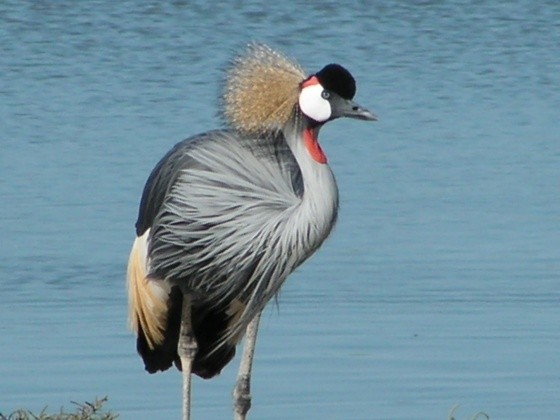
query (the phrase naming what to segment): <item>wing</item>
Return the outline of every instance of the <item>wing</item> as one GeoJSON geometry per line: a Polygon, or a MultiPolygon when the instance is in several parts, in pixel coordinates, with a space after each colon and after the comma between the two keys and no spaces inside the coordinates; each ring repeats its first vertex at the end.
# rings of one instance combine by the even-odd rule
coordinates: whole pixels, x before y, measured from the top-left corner
{"type": "MultiPolygon", "coordinates": [[[[290,180],[293,192],[300,198],[303,193],[303,186],[300,169],[296,161],[283,138],[279,136],[274,136],[264,142],[260,139],[245,138],[241,147],[237,139],[232,140],[231,134],[225,131],[214,131],[184,140],[174,146],[157,164],[152,171],[144,187],[139,209],[137,221],[135,225],[137,237],[143,235],[152,225],[172,187],[183,170],[201,166],[199,162],[191,157],[190,152],[199,149],[204,150],[207,145],[210,149],[222,140],[236,147],[245,148],[258,159],[268,160],[276,163],[277,168],[281,175],[282,180],[290,180]]],[[[229,150],[223,150],[225,158],[229,154],[229,150]]],[[[221,156],[215,156],[217,160],[221,156]]]]}
{"type": "Polygon", "coordinates": [[[167,280],[190,290],[201,299],[217,303],[245,296],[249,301],[259,280],[261,289],[270,289],[270,282],[283,281],[290,270],[276,267],[279,256],[266,255],[277,249],[276,242],[280,240],[287,213],[299,203],[303,192],[299,167],[281,134],[267,138],[241,138],[236,134],[226,131],[212,131],[178,144],[160,161],[150,176],[144,190],[136,230],[140,234],[150,228],[150,234],[148,250],[150,277],[167,280]],[[265,256],[267,264],[262,261],[265,256]]]}

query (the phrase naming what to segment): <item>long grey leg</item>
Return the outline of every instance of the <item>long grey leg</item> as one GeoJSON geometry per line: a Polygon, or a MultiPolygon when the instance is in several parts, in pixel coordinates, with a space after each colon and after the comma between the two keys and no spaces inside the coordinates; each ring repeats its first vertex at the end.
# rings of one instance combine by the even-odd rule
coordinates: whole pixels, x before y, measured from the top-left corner
{"type": "Polygon", "coordinates": [[[188,293],[184,293],[183,296],[181,324],[178,345],[178,354],[181,360],[183,379],[183,420],[190,420],[191,378],[192,364],[196,355],[198,347],[192,328],[191,311],[191,297],[188,293]]]}
{"type": "Polygon", "coordinates": [[[246,331],[245,344],[236,384],[233,392],[234,402],[234,420],[245,420],[247,412],[248,412],[251,406],[250,383],[252,365],[255,348],[256,340],[261,313],[258,313],[255,317],[249,324],[246,331]]]}

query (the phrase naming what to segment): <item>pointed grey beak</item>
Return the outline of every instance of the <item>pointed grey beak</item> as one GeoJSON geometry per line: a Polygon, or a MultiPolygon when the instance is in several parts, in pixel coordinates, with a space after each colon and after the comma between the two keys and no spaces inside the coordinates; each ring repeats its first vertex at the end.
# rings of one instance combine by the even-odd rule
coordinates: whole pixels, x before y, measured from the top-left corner
{"type": "Polygon", "coordinates": [[[335,101],[331,100],[331,105],[335,105],[333,107],[332,118],[344,117],[362,120],[371,121],[377,121],[378,117],[374,114],[368,110],[362,107],[354,101],[337,97],[335,101]]]}

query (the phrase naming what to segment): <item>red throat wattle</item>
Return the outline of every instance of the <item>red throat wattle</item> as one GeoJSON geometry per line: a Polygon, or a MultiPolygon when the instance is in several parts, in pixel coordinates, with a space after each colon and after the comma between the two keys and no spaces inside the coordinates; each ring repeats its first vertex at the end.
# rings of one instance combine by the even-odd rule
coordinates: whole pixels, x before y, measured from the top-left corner
{"type": "Polygon", "coordinates": [[[308,152],[313,159],[317,162],[323,164],[327,164],[327,158],[322,149],[318,141],[317,135],[318,131],[311,128],[306,128],[303,132],[303,137],[305,146],[308,152]]]}

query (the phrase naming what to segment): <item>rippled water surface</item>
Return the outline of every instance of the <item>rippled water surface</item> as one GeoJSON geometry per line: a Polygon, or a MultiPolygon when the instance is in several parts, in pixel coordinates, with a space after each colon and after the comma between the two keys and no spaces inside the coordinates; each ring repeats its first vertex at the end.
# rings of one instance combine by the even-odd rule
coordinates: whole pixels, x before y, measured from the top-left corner
{"type": "MultiPolygon", "coordinates": [[[[6,414],[21,406],[36,410],[109,395],[109,407],[125,419],[170,419],[180,417],[180,375],[175,371],[154,375],[145,373],[126,325],[125,267],[142,186],[154,164],[177,140],[219,126],[218,95],[224,66],[235,51],[251,39],[267,42],[298,60],[311,72],[330,62],[344,63],[358,79],[357,100],[381,116],[377,124],[338,120],[322,130],[322,141],[340,185],[341,210],[337,229],[318,254],[291,276],[280,295],[278,309],[271,305],[263,319],[255,361],[252,419],[445,419],[453,404],[461,404],[457,417],[465,419],[481,409],[495,419],[554,419],[560,411],[560,71],[560,2],[523,0],[491,5],[476,1],[367,3],[245,2],[227,6],[212,2],[23,2],[6,0],[0,4],[0,221],[2,228],[0,244],[0,412],[6,414]]],[[[231,418],[231,394],[238,358],[215,380],[194,382],[194,419],[231,418]]]]}

